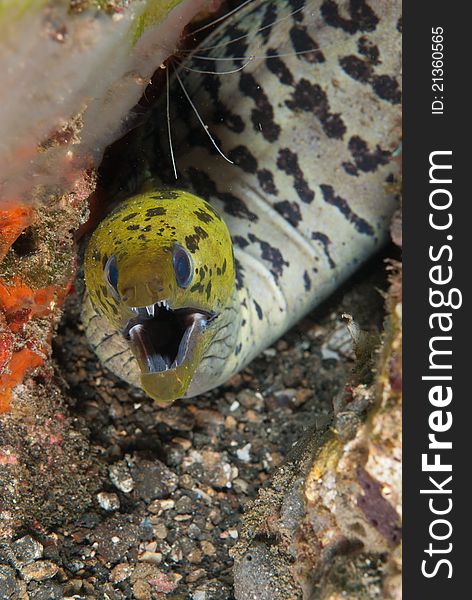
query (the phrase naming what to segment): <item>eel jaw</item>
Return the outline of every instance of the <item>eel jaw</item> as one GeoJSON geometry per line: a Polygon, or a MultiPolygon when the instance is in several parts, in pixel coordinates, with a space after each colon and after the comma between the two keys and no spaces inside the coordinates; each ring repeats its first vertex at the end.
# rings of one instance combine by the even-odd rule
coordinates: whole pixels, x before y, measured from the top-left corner
{"type": "Polygon", "coordinates": [[[150,305],[142,307],[129,307],[133,315],[127,322],[123,330],[123,336],[127,339],[140,367],[143,387],[147,393],[161,404],[166,405],[177,398],[184,395],[198,364],[202,346],[202,335],[210,322],[218,316],[214,313],[190,307],[173,310],[166,299],[150,305]]]}

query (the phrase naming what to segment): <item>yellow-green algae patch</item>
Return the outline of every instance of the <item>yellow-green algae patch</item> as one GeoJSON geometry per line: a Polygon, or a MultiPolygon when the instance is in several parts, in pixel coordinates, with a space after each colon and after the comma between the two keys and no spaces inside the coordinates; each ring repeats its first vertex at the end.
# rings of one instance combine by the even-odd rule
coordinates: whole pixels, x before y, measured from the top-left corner
{"type": "Polygon", "coordinates": [[[132,45],[134,46],[148,27],[155,25],[163,21],[164,19],[170,11],[184,0],[149,0],[144,11],[140,14],[136,20],[136,24],[132,31],[132,45]]]}
{"type": "Polygon", "coordinates": [[[2,0],[0,3],[0,33],[2,36],[11,24],[23,18],[28,12],[32,12],[33,9],[38,10],[46,4],[47,0],[2,0]]]}
{"type": "MultiPolygon", "coordinates": [[[[149,0],[145,2],[132,2],[139,11],[139,4],[143,5],[142,11],[137,15],[134,25],[131,29],[131,43],[133,47],[147,29],[164,21],[170,11],[186,0],[149,0]]],[[[48,4],[48,0],[1,0],[0,5],[0,32],[7,29],[11,24],[36,11],[48,4]]],[[[113,14],[118,11],[132,9],[129,2],[118,0],[60,0],[52,4],[67,6],[69,14],[79,14],[89,10],[99,10],[109,14],[113,14]]]]}

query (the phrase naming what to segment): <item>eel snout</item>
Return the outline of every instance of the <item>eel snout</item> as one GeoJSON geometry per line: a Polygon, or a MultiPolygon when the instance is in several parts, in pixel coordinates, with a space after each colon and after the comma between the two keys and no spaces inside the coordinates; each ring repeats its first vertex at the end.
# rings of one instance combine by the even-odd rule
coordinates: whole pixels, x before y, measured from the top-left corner
{"type": "Polygon", "coordinates": [[[163,300],[144,307],[129,307],[134,316],[128,320],[123,330],[124,337],[128,340],[137,359],[143,373],[158,373],[179,367],[190,358],[199,336],[209,323],[216,318],[216,314],[193,308],[171,309],[167,300],[163,300]]]}

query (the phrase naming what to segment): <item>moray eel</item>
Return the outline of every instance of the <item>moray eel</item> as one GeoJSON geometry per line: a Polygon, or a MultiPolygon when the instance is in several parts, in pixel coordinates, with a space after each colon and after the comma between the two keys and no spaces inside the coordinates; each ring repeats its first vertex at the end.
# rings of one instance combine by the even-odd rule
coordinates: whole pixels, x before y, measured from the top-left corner
{"type": "MultiPolygon", "coordinates": [[[[171,117],[178,170],[178,184],[173,183],[167,143],[166,107],[158,106],[138,136],[132,167],[138,190],[130,198],[123,200],[92,234],[84,259],[87,294],[82,317],[88,338],[102,362],[123,380],[142,388],[163,407],[180,397],[191,397],[222,384],[330,294],[344,280],[386,242],[391,216],[397,205],[392,186],[398,176],[398,162],[392,157],[400,142],[401,14],[398,0],[255,1],[222,23],[178,72],[181,81],[228,161],[224,160],[194,116],[184,95],[171,103],[181,118],[171,117]],[[233,73],[217,76],[211,72],[225,70],[233,73]]],[[[118,188],[127,185],[123,178],[132,176],[123,170],[118,188]]]]}

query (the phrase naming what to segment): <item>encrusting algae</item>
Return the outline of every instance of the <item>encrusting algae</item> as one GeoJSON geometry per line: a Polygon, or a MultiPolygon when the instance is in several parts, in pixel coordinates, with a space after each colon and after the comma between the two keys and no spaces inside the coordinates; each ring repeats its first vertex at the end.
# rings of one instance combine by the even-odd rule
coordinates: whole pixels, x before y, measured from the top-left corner
{"type": "MultiPolygon", "coordinates": [[[[0,300],[2,336],[0,363],[0,412],[8,411],[12,389],[22,382],[27,373],[44,364],[50,354],[50,342],[62,303],[73,286],[75,253],[73,231],[81,222],[80,213],[74,203],[78,201],[71,195],[70,205],[55,206],[53,211],[47,206],[36,208],[28,207],[5,210],[0,213],[2,245],[0,284],[0,300]]],[[[84,204],[89,187],[80,200],[84,204]]]]}

